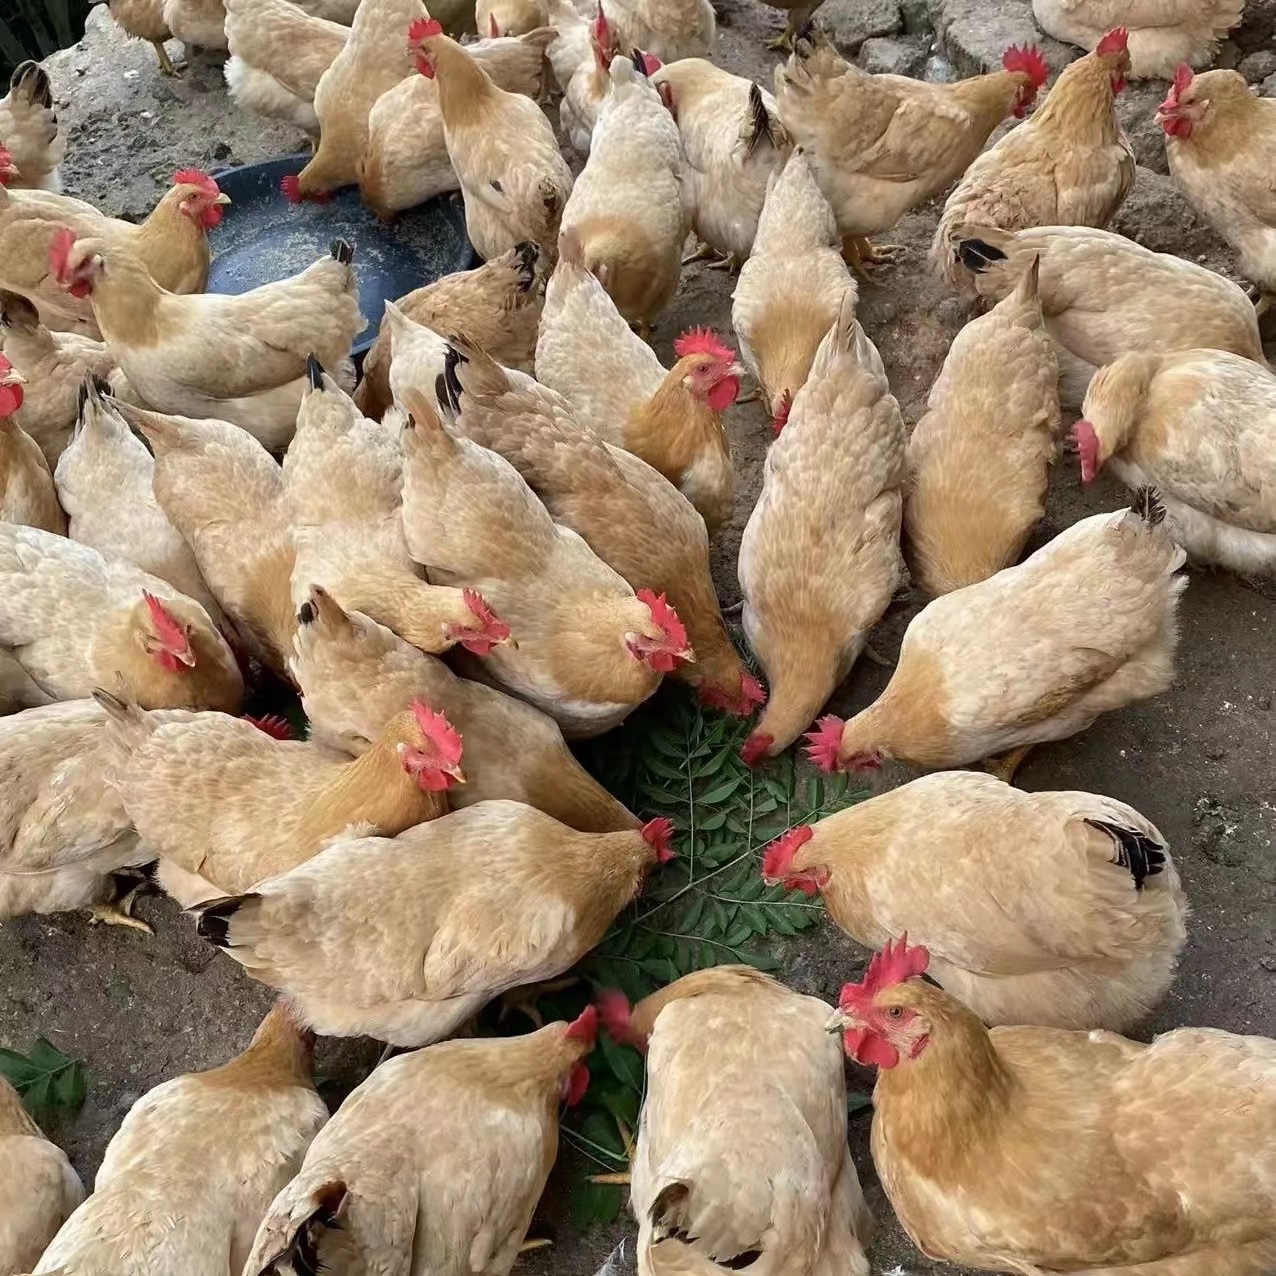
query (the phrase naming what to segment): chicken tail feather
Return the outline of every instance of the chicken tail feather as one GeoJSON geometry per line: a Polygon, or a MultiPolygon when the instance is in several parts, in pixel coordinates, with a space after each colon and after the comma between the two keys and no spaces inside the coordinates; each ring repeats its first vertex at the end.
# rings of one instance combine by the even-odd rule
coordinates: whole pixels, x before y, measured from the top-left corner
{"type": "Polygon", "coordinates": [[[238,911],[248,902],[261,899],[256,892],[242,895],[225,897],[210,901],[197,909],[197,934],[220,948],[229,948],[234,946],[230,933],[231,922],[238,911]]]}
{"type": "Polygon", "coordinates": [[[461,409],[460,404],[464,390],[459,379],[458,367],[468,361],[466,356],[456,345],[449,343],[444,362],[444,371],[436,377],[435,396],[437,401],[453,419],[459,416],[461,409]]]}
{"type": "Polygon", "coordinates": [[[1135,513],[1152,527],[1159,526],[1166,519],[1166,509],[1156,488],[1146,485],[1137,489],[1130,507],[1135,513]]]}
{"type": "Polygon", "coordinates": [[[755,83],[750,85],[748,104],[748,117],[742,134],[746,142],[744,158],[747,160],[752,157],[764,140],[772,149],[778,149],[780,144],[779,126],[771,117],[767,110],[760,87],[755,83]]]}
{"type": "Polygon", "coordinates": [[[10,87],[15,97],[24,98],[34,106],[38,106],[48,110],[54,106],[50,79],[47,72],[35,61],[28,60],[17,66],[13,72],[10,81],[10,87]]]}
{"type": "Polygon", "coordinates": [[[37,308],[25,297],[19,294],[7,291],[0,291],[0,327],[31,333],[39,328],[40,322],[37,308]]]}
{"type": "Polygon", "coordinates": [[[353,261],[354,253],[352,246],[345,240],[338,238],[331,241],[329,248],[330,255],[340,264],[347,265],[353,261]]]}
{"type": "Polygon", "coordinates": [[[1136,891],[1141,890],[1147,877],[1162,873],[1166,862],[1165,845],[1139,831],[1118,824],[1092,819],[1085,819],[1086,824],[1110,837],[1115,847],[1112,863],[1128,870],[1133,878],[1136,891]]]}
{"type": "Polygon", "coordinates": [[[998,248],[980,239],[967,239],[959,242],[956,249],[957,257],[964,266],[978,274],[1007,259],[1007,254],[998,248]]]}
{"type": "Polygon", "coordinates": [[[311,1207],[310,1212],[298,1220],[284,1248],[259,1269],[258,1276],[277,1276],[285,1272],[298,1276],[318,1276],[324,1269],[319,1257],[319,1248],[324,1231],[340,1229],[340,1219],[349,1198],[348,1186],[340,1180],[326,1183],[311,1194],[306,1204],[311,1207]]]}

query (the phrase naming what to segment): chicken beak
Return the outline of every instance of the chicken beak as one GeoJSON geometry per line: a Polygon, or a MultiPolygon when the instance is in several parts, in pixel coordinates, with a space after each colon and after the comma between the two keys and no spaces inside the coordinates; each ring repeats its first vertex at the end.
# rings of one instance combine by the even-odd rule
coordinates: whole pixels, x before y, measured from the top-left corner
{"type": "Polygon", "coordinates": [[[196,663],[196,658],[195,653],[188,647],[183,649],[171,652],[175,659],[187,667],[194,667],[196,663]]]}
{"type": "Polygon", "coordinates": [[[464,772],[460,766],[454,766],[449,768],[444,768],[444,773],[448,775],[456,784],[464,784],[468,781],[464,772]]]}
{"type": "Polygon", "coordinates": [[[230,197],[224,193],[219,193],[217,197],[213,200],[213,204],[217,206],[228,206],[232,204],[232,201],[230,197]]]}
{"type": "Polygon", "coordinates": [[[738,379],[743,378],[748,375],[748,371],[745,366],[738,362],[733,362],[728,369],[728,375],[738,379]]]}
{"type": "Polygon", "coordinates": [[[840,1035],[852,1026],[852,1021],[844,1012],[839,1009],[830,1017],[825,1026],[825,1032],[830,1035],[840,1035]]]}
{"type": "Polygon", "coordinates": [[[11,366],[0,378],[0,386],[23,385],[28,384],[27,379],[18,369],[11,366]]]}

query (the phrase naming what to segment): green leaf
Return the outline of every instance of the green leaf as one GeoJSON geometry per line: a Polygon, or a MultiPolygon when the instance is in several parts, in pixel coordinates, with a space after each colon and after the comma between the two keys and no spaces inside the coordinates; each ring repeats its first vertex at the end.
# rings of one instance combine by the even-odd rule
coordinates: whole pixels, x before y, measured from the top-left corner
{"type": "Polygon", "coordinates": [[[743,777],[736,775],[728,778],[714,787],[700,798],[701,803],[710,806],[715,806],[730,797],[740,787],[743,777]]]}
{"type": "Polygon", "coordinates": [[[28,1109],[37,1120],[45,1120],[76,1111],[83,1105],[87,1092],[87,1078],[82,1062],[65,1055],[44,1038],[38,1038],[28,1057],[11,1050],[0,1049],[0,1073],[22,1097],[28,1109]]]}
{"type": "Polygon", "coordinates": [[[749,925],[743,923],[739,923],[731,929],[723,942],[727,948],[735,949],[747,942],[753,933],[749,925]]]}
{"type": "Polygon", "coordinates": [[[740,914],[743,920],[750,928],[754,934],[763,935],[769,930],[768,921],[761,908],[753,904],[741,905],[740,914]]]}
{"type": "Polygon", "coordinates": [[[852,1116],[872,1106],[872,1093],[855,1091],[848,1093],[847,1102],[848,1116],[852,1116]]]}
{"type": "Polygon", "coordinates": [[[611,1073],[640,1096],[643,1088],[643,1064],[637,1052],[630,1047],[619,1045],[604,1033],[598,1036],[598,1047],[611,1073]]]}
{"type": "Polygon", "coordinates": [[[624,1189],[615,1186],[595,1184],[586,1180],[578,1184],[572,1196],[571,1207],[571,1217],[574,1225],[582,1231],[612,1223],[619,1215],[624,1203],[624,1189]]]}

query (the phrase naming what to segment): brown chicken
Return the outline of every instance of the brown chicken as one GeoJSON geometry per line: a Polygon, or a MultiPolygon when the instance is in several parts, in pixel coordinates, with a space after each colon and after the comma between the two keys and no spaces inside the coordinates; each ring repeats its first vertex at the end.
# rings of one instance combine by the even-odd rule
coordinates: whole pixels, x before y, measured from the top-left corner
{"type": "Polygon", "coordinates": [[[1223,351],[1197,350],[1166,354],[1126,354],[1096,374],[1084,402],[1085,417],[1074,428],[1084,482],[1090,483],[1105,466],[1129,487],[1155,483],[1168,511],[1176,539],[1194,560],[1257,576],[1276,574],[1276,379],[1252,362],[1223,351]]]}
{"type": "Polygon", "coordinates": [[[844,296],[856,297],[856,285],[840,253],[840,242],[831,208],[817,186],[805,153],[793,153],[780,173],[770,180],[751,253],[741,269],[732,300],[732,322],[743,362],[759,383],[777,429],[783,429],[796,394],[806,380],[818,347],[837,318],[844,296]]]}
{"type": "Polygon", "coordinates": [[[106,558],[129,562],[199,603],[216,625],[223,622],[222,612],[201,574],[196,559],[182,535],[158,503],[153,491],[154,457],[105,397],[108,387],[88,379],[83,387],[80,418],[73,440],[60,456],[54,475],[59,499],[69,518],[69,536],[95,549],[106,558]]]}
{"type": "MultiPolygon", "coordinates": [[[[440,333],[459,335],[483,348],[501,364],[525,371],[532,370],[545,288],[545,255],[536,244],[525,242],[473,270],[452,274],[399,298],[395,305],[401,316],[440,333]]],[[[355,403],[366,417],[379,421],[391,404],[392,324],[388,314],[363,364],[363,377],[355,393],[355,403]]],[[[433,393],[433,387],[422,385],[421,391],[433,393]]]]}
{"type": "Polygon", "coordinates": [[[38,444],[18,425],[17,414],[23,406],[26,378],[0,353],[0,521],[36,527],[52,533],[66,534],[66,518],[57,496],[49,466],[38,444]]]}
{"type": "Polygon", "coordinates": [[[576,832],[520,802],[489,801],[413,828],[395,838],[339,839],[304,864],[245,895],[215,902],[199,912],[198,933],[224,949],[255,978],[286,990],[290,1002],[314,1029],[327,1035],[369,1035],[397,1045],[418,1046],[449,1036],[492,998],[507,990],[551,979],[569,968],[598,943],[621,909],[634,900],[649,869],[671,858],[669,820],[657,819],[639,829],[596,834],[576,832]]]}
{"type": "Polygon", "coordinates": [[[1066,67],[1042,104],[1027,121],[1009,132],[971,164],[947,201],[932,243],[931,260],[935,269],[967,294],[975,292],[974,278],[954,250],[953,231],[968,222],[1010,230],[1057,225],[1106,226],[1131,189],[1135,175],[1135,157],[1115,113],[1115,96],[1122,90],[1129,61],[1125,28],[1109,32],[1092,53],[1066,67]]]}
{"type": "Polygon", "coordinates": [[[846,1079],[839,1049],[826,1030],[831,1007],[817,998],[800,995],[748,966],[723,966],[687,975],[643,1000],[631,1011],[622,994],[605,992],[600,1000],[603,1027],[647,1054],[647,1084],[633,1165],[631,1206],[639,1222],[638,1273],[645,1276],[746,1269],[806,1276],[869,1276],[865,1250],[874,1228],[846,1142],[846,1079]]]}
{"type": "Polygon", "coordinates": [[[74,333],[50,332],[40,321],[36,306],[24,297],[12,292],[0,292],[0,345],[13,366],[26,378],[22,403],[14,415],[15,422],[38,443],[51,469],[70,440],[79,415],[79,399],[86,376],[109,378],[118,372],[116,362],[102,343],[74,333]]]}
{"type": "Polygon", "coordinates": [[[454,809],[494,798],[505,798],[526,803],[583,832],[608,832],[639,826],[636,818],[584,770],[567,746],[555,721],[534,707],[485,684],[456,676],[442,661],[424,653],[360,612],[346,613],[327,592],[316,586],[301,608],[291,669],[300,690],[313,741],[358,756],[364,755],[402,705],[418,698],[446,715],[464,739],[466,783],[449,791],[449,803],[454,809]]]}
{"type": "Polygon", "coordinates": [[[888,1197],[906,1231],[927,1255],[979,1270],[1041,1275],[1062,1272],[1109,1276],[1265,1276],[1276,1266],[1276,1141],[1276,1040],[1184,1027],[1144,1044],[1107,1033],[1020,1027],[987,1028],[954,997],[916,977],[927,970],[928,951],[901,943],[876,955],[861,983],[845,985],[830,1030],[843,1030],[847,1054],[879,1069],[874,1095],[873,1159],[888,1197]]]}
{"type": "Polygon", "coordinates": [[[1087,517],[1065,530],[1019,565],[932,601],[909,624],[891,681],[876,701],[847,722],[828,715],[808,737],[810,757],[826,770],[875,769],[885,757],[926,768],[954,768],[997,756],[988,769],[1008,780],[1032,744],[1065,738],[1087,728],[1100,714],[1160,693],[1172,683],[1177,636],[1176,609],[1187,579],[1176,574],[1185,557],[1165,525],[1165,510],[1152,489],[1140,489],[1131,508],[1087,517]]]}
{"type": "Polygon", "coordinates": [[[83,1185],[64,1152],[47,1139],[25,1109],[21,1097],[8,1081],[0,1076],[0,1272],[13,1273],[31,1271],[62,1224],[85,1197],[83,1185]]]}
{"type": "Polygon", "coordinates": [[[799,40],[789,61],[775,70],[775,91],[780,118],[796,145],[807,152],[815,176],[833,209],[848,261],[862,273],[864,265],[894,258],[893,247],[874,249],[867,236],[890,229],[906,213],[935,196],[965,171],[982,149],[993,130],[1010,113],[1022,118],[1048,76],[1046,62],[1037,48],[1009,48],[1003,56],[1003,70],[948,84],[937,84],[901,76],[868,74],[842,58],[830,42],[799,40]]]}
{"type": "Polygon", "coordinates": [[[320,130],[316,151],[300,173],[287,175],[281,181],[282,192],[293,202],[324,197],[336,189],[356,182],[368,139],[368,115],[377,99],[413,72],[413,59],[404,38],[410,23],[425,19],[426,9],[420,0],[361,0],[347,39],[317,83],[312,105],[320,130]]]}
{"type": "Polygon", "coordinates": [[[1241,272],[1257,284],[1263,295],[1260,314],[1276,300],[1276,193],[1269,175],[1276,156],[1276,102],[1254,95],[1238,72],[1217,70],[1193,77],[1189,68],[1181,67],[1157,116],[1166,134],[1166,152],[1171,175],[1189,203],[1236,251],[1241,272]]]}
{"type": "MultiPolygon", "coordinates": [[[[369,115],[369,135],[358,177],[364,200],[383,221],[460,186],[447,149],[436,81],[423,75],[409,75],[378,98],[369,115]]],[[[540,25],[520,36],[489,38],[464,46],[467,54],[481,62],[498,89],[538,99],[544,83],[545,49],[557,36],[553,28],[540,25]]]]}
{"type": "Polygon", "coordinates": [[[610,62],[608,90],[600,105],[585,167],[576,180],[562,216],[563,232],[579,239],[582,265],[599,279],[622,317],[646,334],[675,295],[681,276],[683,247],[692,224],[693,198],[679,129],[656,86],[626,56],[616,56],[610,62]]]}
{"type": "Polygon", "coordinates": [[[553,128],[540,107],[528,97],[499,88],[483,65],[444,33],[437,19],[424,19],[413,24],[408,37],[420,74],[436,80],[446,146],[464,198],[468,236],[481,259],[490,260],[529,240],[552,252],[572,182],[572,174],[560,152],[553,128]]]}
{"type": "Polygon", "coordinates": [[[316,16],[288,0],[226,0],[225,31],[231,56],[223,69],[229,92],[236,103],[263,116],[290,122],[313,136],[321,131],[314,104],[318,83],[351,37],[350,27],[316,16]]]}
{"type": "Polygon", "coordinates": [[[174,37],[182,41],[189,50],[193,48],[222,51],[227,49],[225,30],[226,13],[224,0],[163,0],[163,18],[174,37]]]}
{"type": "Polygon", "coordinates": [[[1016,290],[986,314],[965,325],[954,340],[929,397],[926,412],[914,428],[908,444],[909,483],[903,512],[911,581],[932,598],[984,579],[1017,561],[1032,530],[1044,514],[1049,466],[1057,455],[1060,436],[1059,371],[1053,345],[1044,328],[1037,288],[1039,270],[1035,261],[1026,270],[1016,290]]]}
{"type": "Polygon", "coordinates": [[[702,516],[711,535],[731,519],[735,478],[722,413],[736,400],[743,368],[714,332],[700,328],[684,332],[673,345],[678,361],[666,371],[649,346],[631,331],[598,279],[585,267],[578,238],[569,232],[562,237],[559,261],[549,281],[536,352],[536,374],[542,384],[562,395],[579,421],[613,445],[639,456],[677,487],[702,516]]]}
{"type": "Polygon", "coordinates": [[[0,645],[12,654],[46,695],[59,700],[87,698],[95,687],[124,685],[147,708],[205,708],[236,712],[243,696],[243,680],[234,657],[204,609],[168,584],[127,562],[104,557],[89,547],[38,529],[0,523],[0,645]]]}
{"type": "Polygon", "coordinates": [[[482,1272],[484,1276],[506,1276],[515,1262],[557,1153],[560,1103],[578,1103],[590,1082],[584,1058],[594,1046],[597,1014],[590,1008],[571,1024],[555,1022],[522,1037],[448,1042],[385,1062],[349,1096],[312,1146],[297,1177],[279,1194],[263,1220],[243,1276],[269,1276],[288,1271],[408,1272],[421,1270],[482,1272]],[[457,1193],[458,1179],[451,1151],[465,1147],[464,1191],[457,1193]]]}
{"type": "Polygon", "coordinates": [[[253,722],[220,714],[199,714],[178,722],[165,722],[98,689],[94,696],[113,718],[107,732],[116,756],[106,778],[117,789],[140,838],[160,857],[157,880],[184,908],[246,890],[311,858],[328,840],[345,835],[393,835],[447,811],[446,793],[453,783],[463,783],[461,738],[444,716],[416,701],[405,701],[362,757],[354,760],[307,742],[276,739],[253,722]]]}
{"type": "Polygon", "coordinates": [[[220,223],[224,207],[230,202],[211,178],[194,168],[175,173],[172,186],[139,225],[104,216],[90,204],[65,196],[39,191],[0,192],[0,287],[23,295],[39,307],[41,320],[50,327],[73,330],[95,338],[101,335],[87,287],[65,288],[51,264],[54,248],[68,228],[75,236],[99,239],[110,252],[133,256],[156,287],[175,293],[202,293],[207,281],[210,259],[207,232],[220,223]]]}
{"type": "Polygon", "coordinates": [[[165,291],[151,279],[141,261],[131,253],[97,239],[77,240],[65,231],[53,251],[52,267],[63,289],[90,298],[95,318],[132,388],[151,407],[159,411],[231,421],[262,438],[290,437],[304,388],[307,358],[312,355],[353,378],[348,358],[353,340],[361,327],[350,245],[334,240],[330,253],[297,275],[237,295],[207,294],[184,296],[165,291]]]}
{"type": "Polygon", "coordinates": [[[14,188],[39,189],[52,192],[61,191],[59,167],[65,156],[67,140],[59,126],[48,73],[37,62],[28,60],[20,63],[11,73],[9,94],[0,101],[0,143],[10,154],[17,173],[11,184],[14,188]]]}
{"type": "Polygon", "coordinates": [[[572,0],[550,0],[549,20],[558,33],[557,39],[547,48],[546,53],[562,96],[559,106],[560,124],[573,149],[582,159],[588,156],[594,128],[602,102],[610,87],[609,63],[619,51],[605,13],[605,6],[600,4],[592,22],[578,10],[572,0]]]}
{"type": "Polygon", "coordinates": [[[1039,294],[1047,332],[1055,343],[1061,371],[1061,404],[1068,408],[1079,408],[1094,370],[1131,351],[1164,352],[1202,347],[1229,350],[1267,367],[1253,305],[1238,285],[1200,265],[1172,255],[1156,253],[1120,235],[1089,227],[1046,227],[1012,231],[969,225],[952,232],[958,256],[972,273],[979,296],[997,301],[1014,291],[1034,257],[1039,259],[1039,294]]]}
{"type": "Polygon", "coordinates": [[[665,63],[691,58],[713,59],[716,52],[716,14],[710,0],[605,0],[608,18],[615,30],[618,47],[629,50],[641,50],[665,63]]]}
{"type": "Polygon", "coordinates": [[[511,627],[518,646],[494,647],[481,673],[554,717],[569,738],[597,735],[617,725],[656,690],[663,675],[694,656],[681,621],[665,599],[645,589],[639,595],[574,532],[557,525],[516,469],[499,455],[446,431],[428,402],[419,397],[409,403],[414,415],[404,433],[403,524],[412,558],[428,568],[432,580],[479,590],[511,627]]]}
{"type": "Polygon", "coordinates": [[[287,679],[296,619],[290,588],[295,553],[280,467],[248,432],[227,422],[167,416],[114,402],[115,409],[147,440],[154,455],[153,494],[161,509],[185,540],[207,584],[248,652],[279,677],[287,679]]]}
{"type": "Polygon", "coordinates": [[[744,666],[725,628],[711,574],[708,541],[703,520],[678,490],[640,458],[608,444],[576,420],[562,398],[525,375],[503,369],[483,353],[467,345],[465,354],[451,349],[444,378],[451,418],[460,433],[505,457],[517,469],[557,523],[578,533],[602,560],[621,574],[635,590],[650,590],[668,598],[685,626],[695,662],[678,665],[672,674],[694,687],[705,704],[746,716],[766,699],[761,687],[744,666]]]}
{"type": "Polygon", "coordinates": [[[63,1227],[36,1268],[36,1273],[76,1272],[149,1273],[155,1276],[218,1276],[241,1271],[251,1248],[256,1225],[274,1196],[297,1173],[309,1144],[327,1120],[326,1106],[313,1087],[313,1038],[298,1030],[282,1003],[269,1013],[245,1051],[222,1067],[174,1078],[153,1089],[134,1105],[108,1146],[92,1194],[63,1227]]]}
{"type": "Polygon", "coordinates": [[[987,1023],[1125,1031],[1143,1022],[1161,1001],[1174,975],[1186,937],[1187,905],[1163,835],[1134,809],[1107,797],[1078,792],[1023,793],[988,774],[948,771],[929,775],[810,825],[792,828],[766,850],[761,869],[767,882],[822,895],[831,918],[858,943],[873,949],[904,933],[930,948],[933,976],[987,1023]]]}
{"type": "Polygon", "coordinates": [[[766,456],[762,491],[741,540],[738,573],[744,597],[744,631],[768,678],[771,696],[742,753],[748,764],[779,754],[801,735],[862,652],[869,634],[905,578],[899,539],[905,477],[906,433],[877,351],[854,318],[854,294],[846,292],[838,318],[817,352],[810,376],[794,400],[791,416],[766,456]]]}
{"type": "Polygon", "coordinates": [[[105,4],[115,22],[130,36],[147,41],[155,50],[161,73],[166,76],[175,77],[184,69],[173,65],[164,43],[174,37],[165,20],[163,0],[105,0],[105,4]]]}
{"type": "Polygon", "coordinates": [[[487,655],[495,645],[510,642],[510,626],[473,590],[429,584],[409,551],[400,511],[403,459],[396,431],[361,417],[353,401],[311,360],[308,386],[297,421],[297,433],[283,464],[284,492],[296,556],[292,577],[293,606],[301,607],[315,584],[323,586],[343,607],[364,612],[425,652],[439,653],[459,644],[476,655],[487,655]]]}

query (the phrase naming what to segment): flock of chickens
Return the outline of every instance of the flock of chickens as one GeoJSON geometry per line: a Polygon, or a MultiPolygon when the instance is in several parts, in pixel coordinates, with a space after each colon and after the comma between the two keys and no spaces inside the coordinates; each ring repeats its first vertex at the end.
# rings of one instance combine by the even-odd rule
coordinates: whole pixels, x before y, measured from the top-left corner
{"type": "Polygon", "coordinates": [[[715,65],[709,0],[480,0],[425,9],[419,0],[108,0],[118,22],[157,45],[170,35],[229,51],[226,81],[241,104],[312,130],[314,157],[283,194],[309,200],[356,181],[381,216],[458,187],[481,264],[392,303],[355,385],[358,255],[343,241],[301,274],[235,297],[207,294],[208,242],[229,201],[205,173],[185,169],[140,226],[59,193],[60,137],[47,74],[25,64],[0,107],[0,699],[0,917],[78,909],[128,927],[136,891],[157,886],[196,914],[199,932],[283,996],[246,1051],[224,1067],[167,1081],[137,1103],[110,1144],[92,1196],[0,1081],[0,1276],[505,1275],[516,1260],[557,1150],[559,1104],[580,1099],[598,1029],[646,1052],[647,1092],[630,1175],[642,1276],[867,1276],[872,1224],[847,1147],[844,1054],[878,1069],[872,1155],[891,1204],[922,1251],[979,1270],[1107,1276],[1271,1276],[1276,1270],[1276,1041],[1201,1029],[1127,1041],[1169,988],[1189,910],[1163,835],[1136,810],[1099,794],[1019,791],[1008,782],[1026,751],[1171,685],[1184,558],[1256,576],[1276,570],[1276,386],[1257,323],[1276,288],[1276,109],[1227,69],[1194,74],[1242,6],[1180,0],[1178,21],[1140,22],[1138,2],[1039,0],[1041,22],[1093,50],[1066,68],[1030,116],[984,149],[1006,116],[1025,116],[1048,77],[1038,50],[1010,48],[999,71],[946,85],[868,74],[847,63],[795,6],[774,94],[715,65]],[[717,710],[758,717],[743,749],[751,765],[799,741],[825,770],[872,769],[888,758],[935,772],[781,838],[763,854],[764,879],[822,897],[833,921],[877,955],[833,1008],[746,967],[701,970],[634,1006],[607,989],[575,1020],[506,1039],[450,1039],[492,998],[560,977],[591,949],[674,849],[668,820],[639,820],[580,767],[565,742],[615,729],[668,675],[717,710]],[[958,334],[911,437],[856,310],[856,277],[893,254],[870,239],[952,184],[933,245],[934,270],[986,310],[958,334]],[[1113,102],[1129,74],[1173,76],[1160,111],[1172,175],[1262,294],[1104,230],[1135,178],[1113,102]],[[709,572],[709,537],[731,518],[734,475],[722,418],[748,375],[777,430],[739,555],[744,630],[767,689],[733,647],[709,572]],[[665,369],[642,337],[677,292],[688,235],[738,275],[732,315],[738,354],[718,333],[686,331],[665,369]],[[1134,490],[1130,508],[1085,518],[1018,562],[1039,519],[1067,408],[1084,479],[1108,467],[1134,490]],[[887,690],[850,721],[817,716],[908,578],[933,600],[911,623],[887,690]],[[330,1119],[311,1082],[312,1032],[418,1048],[382,1063],[330,1119]],[[240,714],[248,689],[275,681],[300,692],[310,739],[240,714]],[[583,169],[574,177],[540,101],[549,95],[583,169]]]}

